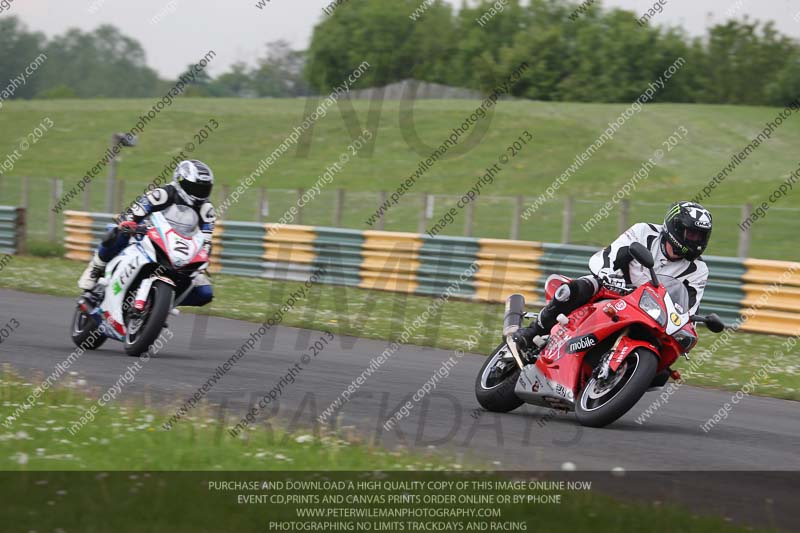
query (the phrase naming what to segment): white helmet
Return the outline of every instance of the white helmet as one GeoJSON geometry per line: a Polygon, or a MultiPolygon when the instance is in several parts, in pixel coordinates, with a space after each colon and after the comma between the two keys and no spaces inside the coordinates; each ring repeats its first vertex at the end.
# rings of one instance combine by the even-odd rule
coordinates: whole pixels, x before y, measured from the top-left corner
{"type": "Polygon", "coordinates": [[[186,160],[179,163],[173,175],[173,185],[184,195],[186,200],[203,201],[209,199],[213,185],[214,178],[213,173],[209,166],[198,160],[186,160]]]}

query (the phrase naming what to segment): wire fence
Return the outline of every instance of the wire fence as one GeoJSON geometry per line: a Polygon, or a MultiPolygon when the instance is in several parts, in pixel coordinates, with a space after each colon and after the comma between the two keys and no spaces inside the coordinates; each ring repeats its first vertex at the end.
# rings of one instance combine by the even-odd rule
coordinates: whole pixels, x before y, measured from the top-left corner
{"type": "MultiPolygon", "coordinates": [[[[535,196],[478,196],[475,201],[462,208],[457,205],[461,196],[420,192],[408,193],[371,226],[366,222],[386,198],[388,193],[377,191],[354,191],[329,188],[322,189],[312,201],[299,210],[292,223],[299,224],[424,233],[442,220],[452,207],[458,213],[436,233],[440,235],[511,239],[604,246],[636,221],[659,223],[672,197],[661,203],[623,200],[607,211],[602,209],[608,198],[559,196],[540,206],[533,216],[523,221],[522,214],[534,200],[535,196]]],[[[750,212],[748,205],[706,204],[714,215],[714,227],[709,253],[715,255],[787,260],[800,260],[800,251],[793,245],[800,227],[800,208],[771,207],[767,215],[743,230],[739,225],[750,212]]],[[[61,243],[63,238],[63,217],[52,209],[67,191],[78,183],[78,179],[1,177],[0,182],[0,204],[26,207],[28,239],[61,243]]],[[[253,187],[223,213],[226,220],[278,222],[298,201],[305,191],[301,189],[272,189],[253,187]]],[[[65,209],[104,212],[108,210],[105,180],[99,178],[68,204],[65,209]]],[[[118,212],[144,191],[150,182],[142,180],[115,180],[113,212],[118,212]]],[[[223,185],[215,188],[213,200],[217,206],[230,195],[231,187],[223,185]]]]}

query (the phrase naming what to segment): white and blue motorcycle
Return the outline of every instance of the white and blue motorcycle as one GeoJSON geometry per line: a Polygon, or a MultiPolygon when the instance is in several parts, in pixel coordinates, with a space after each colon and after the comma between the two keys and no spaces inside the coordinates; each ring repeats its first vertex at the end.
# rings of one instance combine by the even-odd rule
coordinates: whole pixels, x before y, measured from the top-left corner
{"type": "Polygon", "coordinates": [[[160,334],[171,311],[181,303],[194,287],[194,278],[208,266],[209,257],[203,246],[204,238],[199,229],[199,217],[195,211],[185,206],[174,205],[164,211],[153,213],[131,235],[129,245],[107,265],[105,273],[94,289],[80,298],[73,319],[71,340],[78,346],[90,350],[98,349],[108,338],[123,342],[125,353],[134,357],[145,353],[160,334]]]}

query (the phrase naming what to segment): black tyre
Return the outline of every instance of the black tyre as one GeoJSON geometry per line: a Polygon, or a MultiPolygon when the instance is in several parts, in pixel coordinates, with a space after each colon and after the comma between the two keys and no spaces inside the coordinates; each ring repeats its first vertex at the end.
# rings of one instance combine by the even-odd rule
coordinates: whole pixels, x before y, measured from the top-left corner
{"type": "Polygon", "coordinates": [[[107,338],[101,331],[94,319],[84,313],[77,305],[73,317],[71,337],[74,344],[84,350],[95,350],[104,344],[107,338]]]}
{"type": "Polygon", "coordinates": [[[658,358],[654,352],[640,348],[631,353],[620,366],[617,372],[608,379],[600,381],[593,376],[588,382],[581,392],[575,406],[575,410],[578,421],[584,426],[595,427],[603,427],[615,421],[629,411],[641,398],[647,390],[655,377],[658,364],[658,358]]]}
{"type": "Polygon", "coordinates": [[[492,412],[510,412],[525,403],[515,394],[514,390],[520,375],[520,370],[505,342],[501,343],[487,359],[482,366],[477,377],[475,387],[476,398],[481,406],[492,412]]]}
{"type": "Polygon", "coordinates": [[[126,319],[126,335],[123,343],[126,354],[133,356],[138,356],[146,352],[161,333],[173,304],[174,298],[174,287],[162,281],[157,280],[153,283],[144,311],[137,317],[126,319]]]}

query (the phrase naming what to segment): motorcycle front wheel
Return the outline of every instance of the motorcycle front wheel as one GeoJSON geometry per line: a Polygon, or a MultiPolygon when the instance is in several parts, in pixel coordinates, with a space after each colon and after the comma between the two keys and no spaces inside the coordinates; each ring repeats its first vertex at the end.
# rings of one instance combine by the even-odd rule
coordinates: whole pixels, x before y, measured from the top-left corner
{"type": "Polygon", "coordinates": [[[138,356],[146,352],[161,333],[173,304],[174,298],[174,287],[158,279],[153,284],[144,310],[126,319],[126,335],[124,341],[124,350],[128,356],[138,356]]]}
{"type": "Polygon", "coordinates": [[[476,379],[475,388],[476,397],[480,405],[491,412],[509,412],[519,407],[524,403],[514,392],[520,374],[520,370],[505,342],[495,349],[482,366],[476,379]]]}
{"type": "Polygon", "coordinates": [[[84,350],[95,350],[104,344],[107,339],[98,326],[93,318],[81,311],[80,306],[76,306],[73,318],[71,337],[74,344],[84,350]]]}
{"type": "Polygon", "coordinates": [[[623,362],[614,374],[603,380],[592,377],[583,389],[575,406],[576,418],[582,425],[590,427],[603,427],[615,421],[629,411],[641,398],[649,387],[656,373],[658,365],[658,359],[656,354],[649,350],[639,348],[631,353],[623,362]]]}

